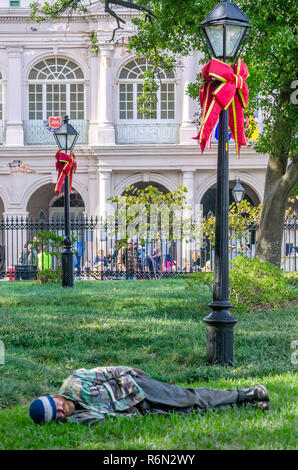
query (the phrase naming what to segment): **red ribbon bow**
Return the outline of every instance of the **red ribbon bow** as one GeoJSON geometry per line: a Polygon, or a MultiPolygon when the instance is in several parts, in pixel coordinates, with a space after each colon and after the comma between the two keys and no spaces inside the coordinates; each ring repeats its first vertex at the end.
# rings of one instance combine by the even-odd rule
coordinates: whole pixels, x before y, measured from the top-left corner
{"type": "Polygon", "coordinates": [[[203,67],[201,74],[204,79],[209,80],[204,82],[201,87],[199,96],[202,109],[201,127],[198,136],[193,139],[200,140],[202,153],[218,119],[220,113],[222,109],[229,109],[229,124],[232,136],[235,141],[237,156],[238,157],[242,145],[246,145],[246,140],[244,132],[244,116],[243,109],[247,104],[249,95],[247,83],[244,81],[248,76],[248,69],[244,62],[240,60],[232,67],[220,61],[213,59],[203,67]]]}
{"type": "Polygon", "coordinates": [[[71,192],[72,182],[73,173],[77,171],[77,165],[75,156],[71,151],[70,155],[66,154],[59,150],[56,154],[56,170],[59,172],[58,175],[57,183],[55,188],[55,192],[59,195],[64,182],[66,176],[69,175],[69,193],[71,192]]]}

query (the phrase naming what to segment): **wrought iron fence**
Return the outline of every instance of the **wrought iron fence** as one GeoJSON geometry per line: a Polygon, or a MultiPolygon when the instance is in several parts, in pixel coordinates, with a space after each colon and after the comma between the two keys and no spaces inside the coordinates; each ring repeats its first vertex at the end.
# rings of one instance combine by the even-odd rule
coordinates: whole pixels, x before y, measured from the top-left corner
{"type": "MultiPolygon", "coordinates": [[[[212,270],[214,262],[214,249],[208,240],[204,239],[199,242],[191,239],[170,241],[164,238],[157,240],[148,240],[143,243],[135,236],[128,245],[124,246],[115,234],[110,233],[110,229],[106,222],[92,217],[78,217],[71,220],[71,231],[74,237],[73,247],[74,255],[74,267],[76,279],[94,279],[98,280],[113,279],[149,279],[174,276],[178,274],[212,270]]],[[[38,218],[7,217],[0,219],[0,279],[5,280],[26,280],[35,279],[38,271],[49,269],[57,270],[61,265],[61,258],[55,254],[55,250],[50,243],[38,238],[38,233],[46,231],[63,236],[64,232],[64,221],[60,218],[49,220],[42,211],[38,218]]],[[[284,225],[284,230],[281,267],[286,271],[297,271],[298,261],[298,218],[284,225]]],[[[253,259],[256,249],[258,233],[257,229],[252,229],[240,240],[231,234],[229,247],[230,259],[236,258],[240,253],[253,259]]]]}

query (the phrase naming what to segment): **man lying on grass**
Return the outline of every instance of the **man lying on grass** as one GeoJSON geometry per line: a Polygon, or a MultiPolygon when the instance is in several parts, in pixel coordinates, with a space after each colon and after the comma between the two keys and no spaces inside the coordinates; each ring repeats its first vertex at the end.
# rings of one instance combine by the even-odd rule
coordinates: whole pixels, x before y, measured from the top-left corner
{"type": "Polygon", "coordinates": [[[262,410],[269,410],[269,396],[265,386],[259,385],[243,390],[216,390],[204,388],[185,388],[157,381],[151,378],[143,371],[138,369],[120,366],[116,367],[100,367],[92,369],[79,369],[73,372],[63,383],[57,395],[40,397],[33,401],[29,410],[32,420],[37,423],[49,422],[53,420],[60,421],[70,421],[76,423],[92,424],[105,419],[105,415],[137,416],[149,413],[162,414],[172,411],[184,414],[194,411],[199,412],[204,412],[209,409],[226,409],[243,405],[249,405],[262,410]]]}

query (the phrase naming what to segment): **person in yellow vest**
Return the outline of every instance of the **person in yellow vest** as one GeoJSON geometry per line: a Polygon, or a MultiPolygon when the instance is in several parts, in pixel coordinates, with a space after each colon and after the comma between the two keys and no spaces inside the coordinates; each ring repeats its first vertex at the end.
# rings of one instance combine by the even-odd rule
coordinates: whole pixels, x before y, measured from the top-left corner
{"type": "Polygon", "coordinates": [[[37,264],[38,270],[52,269],[51,268],[52,266],[51,255],[49,252],[45,251],[40,251],[37,255],[37,264]]]}

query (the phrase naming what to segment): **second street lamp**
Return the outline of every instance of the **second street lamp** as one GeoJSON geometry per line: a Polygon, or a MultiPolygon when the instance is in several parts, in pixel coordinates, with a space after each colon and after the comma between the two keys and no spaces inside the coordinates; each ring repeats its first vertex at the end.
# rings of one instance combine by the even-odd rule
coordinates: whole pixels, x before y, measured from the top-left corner
{"type": "Polygon", "coordinates": [[[238,177],[236,180],[236,183],[232,191],[232,194],[235,201],[237,205],[241,203],[243,200],[245,195],[245,191],[240,182],[240,180],[238,177]]]}
{"type": "MultiPolygon", "coordinates": [[[[64,222],[65,232],[64,245],[62,255],[62,287],[74,287],[74,266],[71,236],[70,231],[70,205],[69,182],[69,176],[66,174],[64,184],[64,222]]],[[[69,122],[69,116],[64,116],[62,125],[54,132],[54,136],[59,149],[67,154],[67,152],[71,153],[78,138],[78,133],[69,122]]]]}
{"type": "MultiPolygon", "coordinates": [[[[232,306],[229,300],[229,253],[228,249],[229,237],[228,221],[229,217],[229,145],[228,131],[229,123],[229,110],[226,108],[221,110],[219,117],[218,155],[216,201],[215,257],[214,264],[214,277],[213,300],[210,306],[212,310],[211,314],[204,318],[207,328],[207,363],[212,364],[233,365],[233,329],[238,320],[228,312],[232,306]]],[[[237,6],[229,1],[225,0],[216,5],[199,27],[199,31],[210,59],[219,59],[224,62],[235,63],[247,39],[251,27],[248,23],[249,19],[237,6]]]]}

